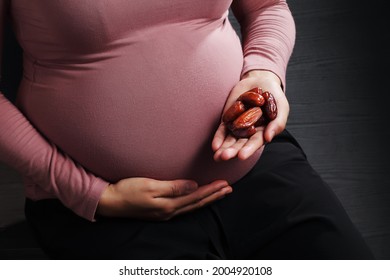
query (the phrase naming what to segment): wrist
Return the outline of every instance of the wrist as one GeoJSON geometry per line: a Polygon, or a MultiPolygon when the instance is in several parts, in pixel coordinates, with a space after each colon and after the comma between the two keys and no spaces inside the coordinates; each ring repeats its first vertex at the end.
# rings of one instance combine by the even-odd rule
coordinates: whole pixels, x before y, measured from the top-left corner
{"type": "Polygon", "coordinates": [[[245,79],[250,78],[259,80],[261,82],[270,82],[278,84],[280,86],[282,86],[281,79],[276,74],[271,71],[267,70],[252,70],[247,72],[242,76],[242,80],[245,79]]]}
{"type": "Polygon", "coordinates": [[[101,216],[110,216],[113,209],[112,205],[115,205],[115,196],[114,187],[112,184],[108,184],[102,193],[101,197],[100,197],[96,211],[96,215],[97,214],[101,216]]]}

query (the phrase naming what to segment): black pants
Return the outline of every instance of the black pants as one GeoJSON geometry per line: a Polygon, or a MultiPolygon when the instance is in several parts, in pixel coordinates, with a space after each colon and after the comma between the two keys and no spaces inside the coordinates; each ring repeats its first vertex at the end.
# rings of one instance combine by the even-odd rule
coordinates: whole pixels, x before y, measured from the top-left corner
{"type": "Polygon", "coordinates": [[[233,193],[211,205],[197,211],[176,217],[166,222],[150,222],[120,218],[100,218],[95,224],[82,219],[63,206],[58,200],[26,201],[26,217],[44,251],[53,259],[374,259],[372,254],[335,195],[309,164],[304,153],[295,140],[288,132],[284,131],[265,147],[264,153],[254,168],[243,178],[233,185],[233,193]]]}

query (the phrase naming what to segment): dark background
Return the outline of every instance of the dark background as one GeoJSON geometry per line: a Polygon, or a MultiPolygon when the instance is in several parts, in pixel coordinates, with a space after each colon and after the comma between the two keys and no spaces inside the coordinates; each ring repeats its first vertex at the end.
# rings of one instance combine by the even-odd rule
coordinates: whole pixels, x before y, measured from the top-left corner
{"type": "MultiPolygon", "coordinates": [[[[386,29],[389,25],[389,16],[385,14],[384,1],[375,1],[375,6],[368,6],[369,2],[360,3],[350,0],[298,0],[288,2],[296,23],[297,33],[296,45],[290,61],[287,74],[286,93],[291,106],[290,118],[287,125],[288,130],[296,137],[303,147],[312,165],[333,189],[378,259],[390,259],[390,181],[389,177],[390,165],[387,159],[390,153],[388,119],[390,109],[388,84],[389,76],[389,33],[386,29]]],[[[0,164],[0,258],[44,258],[28,231],[23,217],[23,189],[20,176],[4,164],[0,164]]],[[[12,40],[12,34],[8,34],[3,70],[5,83],[3,89],[12,100],[20,74],[20,51],[12,40]]],[[[239,28],[232,15],[230,17],[235,27],[239,28]]]]}
{"type": "Polygon", "coordinates": [[[388,159],[390,152],[388,141],[390,136],[388,127],[389,113],[389,91],[387,82],[389,78],[389,30],[389,18],[380,2],[376,1],[374,6],[368,6],[369,1],[310,0],[288,1],[296,22],[297,34],[296,46],[287,73],[287,96],[291,105],[291,114],[287,127],[297,137],[307,154],[309,161],[335,191],[353,221],[361,232],[377,258],[390,260],[390,182],[389,178],[390,166],[388,159]]]}

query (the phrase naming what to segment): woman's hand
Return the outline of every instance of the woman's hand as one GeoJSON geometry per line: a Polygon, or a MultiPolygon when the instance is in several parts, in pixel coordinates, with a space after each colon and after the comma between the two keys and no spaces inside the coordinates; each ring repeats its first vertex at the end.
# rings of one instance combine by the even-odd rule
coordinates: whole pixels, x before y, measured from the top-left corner
{"type": "Polygon", "coordinates": [[[147,220],[168,220],[173,217],[202,207],[212,202],[222,198],[227,194],[233,191],[226,181],[219,180],[203,186],[199,186],[194,181],[186,180],[160,181],[152,179],[138,178],[132,178],[124,179],[115,184],[109,185],[103,193],[98,205],[97,214],[104,216],[117,217],[126,217],[147,220]]]}
{"type": "Polygon", "coordinates": [[[285,129],[289,112],[289,105],[285,95],[281,87],[280,79],[273,73],[269,71],[255,70],[247,73],[237,85],[232,90],[229,96],[223,111],[224,112],[232,105],[241,94],[255,87],[259,87],[266,91],[271,92],[275,98],[278,110],[278,114],[276,118],[264,127],[260,127],[256,128],[257,132],[249,138],[242,138],[238,139],[228,133],[226,126],[222,122],[216,132],[212,144],[212,148],[214,152],[214,160],[218,161],[225,160],[225,161],[236,157],[243,160],[247,159],[258,150],[264,148],[265,142],[271,142],[274,136],[280,133],[285,129]]]}

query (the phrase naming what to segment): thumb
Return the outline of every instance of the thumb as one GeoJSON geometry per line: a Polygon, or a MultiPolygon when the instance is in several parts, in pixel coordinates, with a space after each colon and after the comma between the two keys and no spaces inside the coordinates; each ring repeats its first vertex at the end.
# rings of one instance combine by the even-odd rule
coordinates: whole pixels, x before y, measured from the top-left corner
{"type": "Polygon", "coordinates": [[[165,181],[164,185],[161,189],[160,196],[163,197],[177,197],[186,195],[191,193],[197,190],[198,189],[198,185],[195,181],[189,180],[175,180],[171,181],[165,181]]]}
{"type": "Polygon", "coordinates": [[[287,122],[289,113],[289,105],[287,100],[284,95],[283,98],[279,98],[277,101],[278,110],[278,114],[277,117],[266,126],[264,134],[264,138],[266,142],[271,142],[274,137],[275,136],[281,133],[286,127],[287,122]]]}

